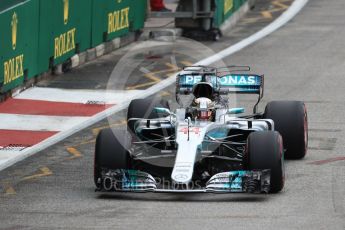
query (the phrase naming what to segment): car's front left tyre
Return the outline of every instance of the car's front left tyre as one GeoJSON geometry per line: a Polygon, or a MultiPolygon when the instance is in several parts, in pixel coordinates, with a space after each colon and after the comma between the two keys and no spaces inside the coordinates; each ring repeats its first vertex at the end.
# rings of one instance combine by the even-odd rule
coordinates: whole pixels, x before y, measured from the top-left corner
{"type": "Polygon", "coordinates": [[[96,145],[94,163],[94,181],[96,186],[100,188],[100,181],[102,169],[107,169],[111,170],[120,169],[130,169],[130,156],[128,150],[131,140],[130,136],[127,131],[123,130],[102,129],[98,135],[96,141],[96,145]]]}

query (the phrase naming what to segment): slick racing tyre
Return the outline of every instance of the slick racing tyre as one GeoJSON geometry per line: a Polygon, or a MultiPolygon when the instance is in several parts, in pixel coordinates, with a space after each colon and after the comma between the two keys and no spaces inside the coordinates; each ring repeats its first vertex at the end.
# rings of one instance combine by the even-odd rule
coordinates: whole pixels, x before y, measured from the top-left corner
{"type": "Polygon", "coordinates": [[[120,169],[130,169],[130,157],[127,149],[129,148],[130,142],[130,138],[128,132],[123,130],[103,129],[98,135],[96,141],[96,145],[94,163],[94,181],[97,187],[99,187],[98,180],[101,176],[101,172],[102,168],[111,170],[120,169]]]}
{"type": "Polygon", "coordinates": [[[283,189],[284,185],[284,172],[285,174],[284,165],[283,148],[282,137],[278,132],[274,131],[258,131],[250,134],[247,140],[246,152],[244,161],[246,166],[248,170],[262,170],[269,169],[271,173],[270,186],[270,193],[278,193],[283,189]]]}
{"type": "Polygon", "coordinates": [[[307,151],[308,141],[308,124],[307,113],[305,105],[303,102],[295,101],[274,101],[267,104],[264,115],[264,118],[268,119],[272,119],[274,122],[276,132],[277,131],[282,135],[284,143],[285,155],[286,159],[301,159],[305,157],[307,151]]]}
{"type": "Polygon", "coordinates": [[[170,109],[168,101],[164,100],[165,99],[150,98],[146,98],[144,99],[138,99],[132,100],[128,108],[127,119],[128,123],[128,130],[133,134],[135,133],[134,128],[134,126],[136,121],[128,121],[128,120],[132,118],[153,119],[161,117],[161,116],[153,111],[154,107],[158,107],[170,109]]]}

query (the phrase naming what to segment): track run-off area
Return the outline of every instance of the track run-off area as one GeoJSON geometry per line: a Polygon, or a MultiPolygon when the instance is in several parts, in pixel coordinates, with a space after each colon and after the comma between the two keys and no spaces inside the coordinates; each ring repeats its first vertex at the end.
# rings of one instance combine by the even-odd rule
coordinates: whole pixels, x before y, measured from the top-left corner
{"type": "MultiPolygon", "coordinates": [[[[110,74],[117,62],[130,49],[122,49],[56,78],[40,82],[36,87],[21,94],[12,100],[36,100],[37,90],[46,95],[47,103],[65,103],[94,104],[94,109],[78,109],[83,114],[75,114],[69,107],[64,107],[65,113],[47,114],[52,119],[61,116],[83,117],[73,131],[69,131],[67,123],[57,123],[54,135],[60,135],[49,143],[38,148],[44,149],[37,153],[29,152],[26,158],[0,172],[0,229],[210,229],[345,229],[345,152],[344,91],[345,53],[344,49],[345,25],[345,2],[341,0],[297,0],[292,1],[276,1],[272,6],[277,8],[257,9],[247,14],[231,32],[216,43],[208,42],[202,43],[215,53],[197,64],[210,64],[221,59],[226,64],[250,65],[256,73],[265,74],[265,97],[260,106],[261,111],[267,102],[273,100],[301,100],[306,102],[309,119],[309,147],[306,159],[286,162],[286,183],[283,192],[274,195],[210,194],[102,194],[94,193],[93,174],[93,160],[95,137],[102,128],[124,126],[125,100],[137,96],[148,96],[155,93],[169,100],[174,101],[174,79],[169,77],[184,65],[193,64],[199,61],[179,55],[172,61],[170,51],[147,54],[146,67],[140,69],[137,75],[124,85],[134,94],[107,95],[108,102],[96,93],[106,91],[110,74]],[[73,95],[84,89],[93,89],[94,97],[89,94],[77,99],[73,95]],[[48,90],[61,90],[62,99],[49,99],[53,94],[48,90]],[[79,84],[66,85],[66,78],[74,80],[79,84]],[[95,81],[95,76],[100,77],[96,85],[88,79],[95,81]],[[109,113],[113,119],[104,119],[109,113]],[[67,102],[64,95],[70,95],[67,102]]],[[[34,125],[26,123],[27,130],[31,130],[34,125]]],[[[48,107],[43,104],[42,113],[48,107]]]]}

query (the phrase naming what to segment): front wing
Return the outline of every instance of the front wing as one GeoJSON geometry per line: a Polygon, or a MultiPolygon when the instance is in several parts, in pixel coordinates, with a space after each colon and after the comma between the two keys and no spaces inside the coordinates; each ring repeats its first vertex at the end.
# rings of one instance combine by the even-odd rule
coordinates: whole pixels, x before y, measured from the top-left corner
{"type": "Polygon", "coordinates": [[[205,186],[199,186],[199,183],[185,185],[166,183],[161,183],[161,179],[156,179],[148,173],[136,170],[103,170],[101,179],[100,177],[98,183],[99,186],[96,191],[109,192],[148,192],[171,193],[268,193],[270,188],[270,170],[237,171],[233,171],[220,173],[213,176],[208,180],[205,186]]]}

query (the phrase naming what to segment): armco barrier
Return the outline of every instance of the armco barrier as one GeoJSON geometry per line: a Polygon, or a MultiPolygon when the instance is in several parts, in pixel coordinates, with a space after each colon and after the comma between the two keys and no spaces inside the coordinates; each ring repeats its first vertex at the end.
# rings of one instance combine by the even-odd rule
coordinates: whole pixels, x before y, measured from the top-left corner
{"type": "Polygon", "coordinates": [[[144,26],[144,22],[146,17],[147,1],[145,0],[123,0],[119,1],[109,0],[93,0],[92,4],[92,47],[94,47],[101,43],[126,35],[130,31],[136,31],[142,29],[144,26]]]}
{"type": "Polygon", "coordinates": [[[91,12],[92,0],[40,0],[39,11],[40,12],[39,33],[39,41],[38,60],[39,72],[43,72],[56,65],[62,63],[75,54],[90,48],[91,42],[91,12]]]}
{"type": "Polygon", "coordinates": [[[37,61],[39,22],[38,0],[15,1],[1,0],[0,11],[0,28],[1,32],[0,49],[0,92],[3,93],[20,85],[23,83],[24,79],[31,78],[37,74],[37,61]]]}

